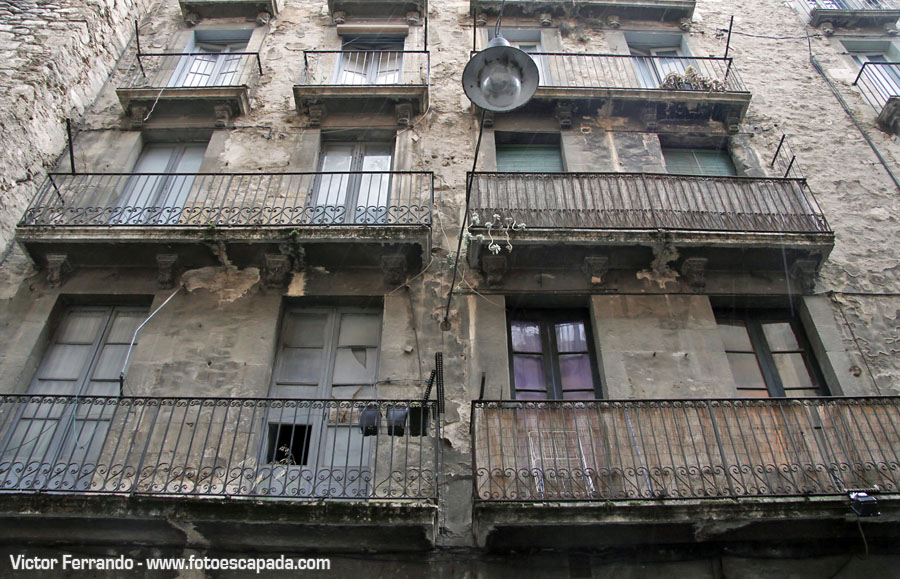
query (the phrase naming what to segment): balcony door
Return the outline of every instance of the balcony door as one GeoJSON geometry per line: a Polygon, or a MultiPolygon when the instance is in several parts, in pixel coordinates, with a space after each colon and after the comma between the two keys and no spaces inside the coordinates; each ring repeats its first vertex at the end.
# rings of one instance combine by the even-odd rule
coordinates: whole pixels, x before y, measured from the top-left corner
{"type": "Polygon", "coordinates": [[[167,85],[168,87],[187,88],[233,86],[239,84],[241,64],[245,55],[239,54],[246,50],[251,32],[239,30],[237,31],[196,31],[185,48],[167,85]]]}
{"type": "Polygon", "coordinates": [[[145,146],[134,166],[133,173],[128,179],[117,204],[118,212],[112,223],[133,225],[146,224],[177,224],[194,183],[195,175],[200,169],[206,149],[206,143],[154,143],[145,146]]]}
{"type": "Polygon", "coordinates": [[[0,447],[0,488],[22,488],[68,490],[88,490],[99,460],[115,407],[91,396],[119,396],[119,376],[134,332],[147,315],[145,308],[108,307],[71,307],[65,311],[27,391],[36,397],[20,404],[0,447]]]}
{"type": "Polygon", "coordinates": [[[404,43],[403,38],[354,37],[344,40],[337,74],[338,84],[351,85],[383,85],[400,84],[401,77],[404,43]]]}
{"type": "Polygon", "coordinates": [[[260,481],[266,494],[326,497],[350,497],[367,495],[370,488],[371,437],[363,437],[358,425],[360,409],[326,401],[334,399],[374,399],[381,327],[381,311],[349,308],[292,308],[284,314],[271,388],[271,397],[295,400],[269,409],[265,443],[262,449],[265,463],[269,465],[260,481]]]}
{"type": "Polygon", "coordinates": [[[313,222],[327,224],[379,224],[387,222],[390,191],[393,146],[388,142],[324,142],[320,158],[319,171],[312,196],[313,222]]]}

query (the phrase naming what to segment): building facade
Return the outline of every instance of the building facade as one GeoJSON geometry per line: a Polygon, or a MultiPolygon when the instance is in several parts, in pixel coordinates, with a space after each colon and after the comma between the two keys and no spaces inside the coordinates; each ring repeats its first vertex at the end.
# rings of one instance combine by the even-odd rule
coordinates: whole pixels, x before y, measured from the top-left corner
{"type": "Polygon", "coordinates": [[[778,572],[806,576],[889,576],[895,567],[900,473],[900,271],[896,247],[900,234],[899,56],[896,29],[900,8],[891,1],[753,0],[738,4],[702,0],[453,2],[332,0],[148,0],[76,8],[65,2],[0,3],[0,40],[15,73],[4,76],[4,194],[2,290],[0,365],[0,509],[8,551],[150,554],[315,553],[334,557],[334,571],[437,576],[642,576],[753,577],[778,572]],[[532,56],[539,74],[537,93],[524,107],[509,113],[482,112],[465,97],[460,77],[467,60],[498,34],[532,56]]]}

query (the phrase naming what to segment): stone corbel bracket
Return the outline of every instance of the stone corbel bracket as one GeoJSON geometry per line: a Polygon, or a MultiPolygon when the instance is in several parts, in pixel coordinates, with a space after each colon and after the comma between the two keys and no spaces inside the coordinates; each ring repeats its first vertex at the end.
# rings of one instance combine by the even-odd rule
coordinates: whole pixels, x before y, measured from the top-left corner
{"type": "Polygon", "coordinates": [[[817,278],[817,271],[818,261],[814,259],[797,259],[791,266],[789,272],[791,277],[798,282],[801,288],[805,292],[812,292],[814,288],[817,278]]]}
{"type": "Polygon", "coordinates": [[[684,260],[682,264],[680,272],[682,280],[693,290],[703,290],[706,286],[706,274],[708,259],[701,257],[691,257],[684,260]]]}
{"type": "Polygon", "coordinates": [[[161,289],[170,289],[174,286],[176,267],[178,256],[177,254],[157,254],[156,258],[158,270],[158,284],[161,289]]]}
{"type": "Polygon", "coordinates": [[[50,286],[55,288],[62,285],[64,276],[73,269],[66,254],[49,254],[46,256],[47,264],[47,280],[50,286]]]}
{"type": "Polygon", "coordinates": [[[389,256],[382,256],[381,261],[384,283],[389,286],[397,286],[405,283],[407,275],[407,261],[405,256],[401,255],[391,255],[389,256]]]}
{"type": "Polygon", "coordinates": [[[584,258],[584,262],[582,266],[582,270],[589,284],[595,288],[599,288],[607,281],[606,277],[609,271],[609,256],[588,256],[584,258]]]}
{"type": "Polygon", "coordinates": [[[496,287],[502,285],[504,276],[508,268],[507,259],[505,255],[486,255],[481,258],[481,270],[489,287],[496,287]]]}
{"type": "Polygon", "coordinates": [[[267,288],[280,288],[285,286],[291,270],[291,263],[290,256],[283,254],[271,254],[267,253],[264,257],[265,261],[264,274],[264,283],[267,288]]]}

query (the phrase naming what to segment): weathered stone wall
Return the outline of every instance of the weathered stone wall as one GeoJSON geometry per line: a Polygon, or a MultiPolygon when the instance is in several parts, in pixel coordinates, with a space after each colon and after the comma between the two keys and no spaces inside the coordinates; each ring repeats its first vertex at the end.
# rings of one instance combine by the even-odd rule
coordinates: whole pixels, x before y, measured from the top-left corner
{"type": "Polygon", "coordinates": [[[73,118],[77,131],[79,123],[105,84],[109,74],[133,34],[133,19],[144,14],[149,2],[142,0],[12,0],[0,2],[0,101],[0,131],[3,135],[3,146],[0,155],[0,251],[5,252],[12,240],[14,226],[45,176],[45,172],[62,152],[66,143],[65,117],[73,118]]]}

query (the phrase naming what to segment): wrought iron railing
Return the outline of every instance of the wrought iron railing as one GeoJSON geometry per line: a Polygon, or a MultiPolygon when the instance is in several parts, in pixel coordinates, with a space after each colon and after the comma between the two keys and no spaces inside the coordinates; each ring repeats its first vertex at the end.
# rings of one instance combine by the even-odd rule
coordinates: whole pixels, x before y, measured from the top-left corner
{"type": "Polygon", "coordinates": [[[714,93],[721,92],[748,92],[730,58],[682,56],[662,57],[600,54],[536,53],[529,53],[538,66],[540,75],[539,88],[580,89],[675,90],[681,91],[714,93]]]}
{"type": "Polygon", "coordinates": [[[0,491],[232,497],[266,497],[300,499],[344,498],[355,499],[431,499],[435,497],[439,432],[435,402],[392,400],[308,400],[286,399],[69,396],[65,395],[0,395],[0,491]]]}
{"type": "Polygon", "coordinates": [[[19,226],[278,226],[344,225],[363,226],[430,226],[433,200],[433,172],[388,172],[220,173],[173,174],[169,173],[51,173],[27,209],[19,226]]]}
{"type": "Polygon", "coordinates": [[[429,53],[425,51],[385,51],[304,51],[304,69],[301,73],[298,84],[312,86],[384,86],[427,87],[430,79],[430,66],[429,53]]]}
{"type": "Polygon", "coordinates": [[[874,108],[877,114],[881,114],[885,106],[892,97],[900,97],[900,63],[890,62],[865,62],[862,66],[854,82],[870,105],[874,108]]]}
{"type": "Polygon", "coordinates": [[[472,177],[472,209],[482,222],[490,221],[495,214],[504,220],[510,218],[530,229],[582,228],[587,229],[660,229],[747,232],[831,232],[820,208],[803,179],[682,176],[669,174],[629,173],[475,173],[472,177]]]}
{"type": "Polygon", "coordinates": [[[797,4],[806,14],[810,14],[814,11],[821,13],[836,12],[846,12],[850,11],[859,12],[870,12],[875,13],[881,11],[900,9],[900,4],[894,0],[795,0],[797,4]]]}
{"type": "Polygon", "coordinates": [[[224,52],[220,53],[200,52],[170,53],[142,53],[138,54],[126,74],[125,80],[120,89],[171,89],[175,90],[232,87],[247,87],[257,80],[262,73],[262,68],[259,52],[224,52]]]}
{"type": "Polygon", "coordinates": [[[582,402],[473,402],[472,416],[474,491],[477,501],[601,500],[840,495],[854,488],[900,492],[900,398],[894,397],[842,398],[588,401],[582,402]]]}

